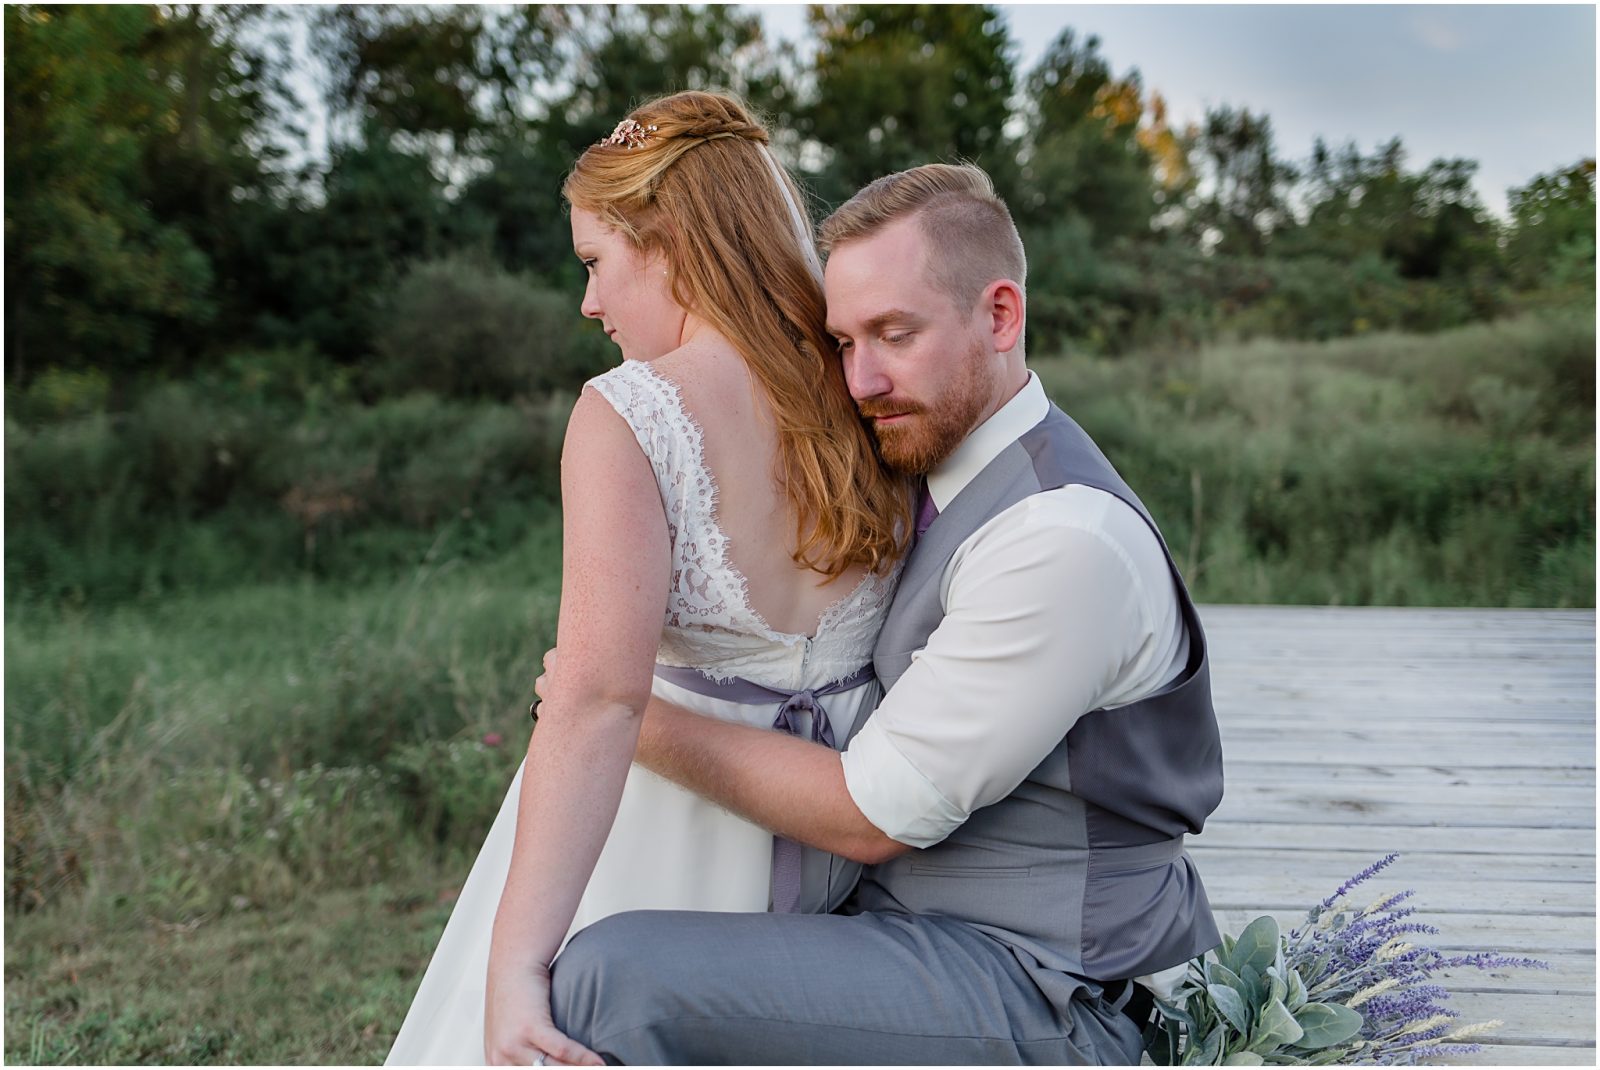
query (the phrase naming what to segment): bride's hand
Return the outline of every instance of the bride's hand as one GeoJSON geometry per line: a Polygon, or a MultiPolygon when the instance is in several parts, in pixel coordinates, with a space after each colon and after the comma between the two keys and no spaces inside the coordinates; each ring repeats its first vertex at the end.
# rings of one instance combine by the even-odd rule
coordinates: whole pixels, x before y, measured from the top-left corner
{"type": "Polygon", "coordinates": [[[550,978],[548,968],[536,965],[528,969],[490,971],[486,996],[484,1041],[486,1062],[491,1065],[604,1065],[604,1061],[592,1051],[564,1035],[554,1026],[550,1011],[550,978]]]}

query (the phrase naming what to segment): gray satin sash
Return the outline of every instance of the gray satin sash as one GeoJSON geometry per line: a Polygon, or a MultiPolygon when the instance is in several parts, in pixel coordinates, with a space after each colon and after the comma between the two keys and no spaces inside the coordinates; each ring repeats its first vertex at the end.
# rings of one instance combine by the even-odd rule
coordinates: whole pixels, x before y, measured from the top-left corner
{"type": "MultiPolygon", "coordinates": [[[[655,665],[655,677],[698,694],[744,705],[778,704],[778,709],[771,727],[791,735],[802,736],[799,714],[810,713],[812,718],[809,740],[837,749],[836,737],[820,698],[850,690],[874,679],[873,665],[869,663],[850,676],[821,688],[794,690],[769,687],[740,677],[719,683],[696,668],[655,665]]],[[[801,889],[802,844],[775,835],[772,865],[772,912],[795,913],[801,889]]]]}

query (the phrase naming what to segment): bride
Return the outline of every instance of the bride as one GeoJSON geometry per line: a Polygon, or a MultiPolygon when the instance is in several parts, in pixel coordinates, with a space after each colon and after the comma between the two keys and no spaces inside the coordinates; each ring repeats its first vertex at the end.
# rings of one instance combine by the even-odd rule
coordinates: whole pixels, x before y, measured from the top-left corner
{"type": "Polygon", "coordinates": [[[572,412],[562,458],[564,549],[558,640],[563,666],[557,690],[541,705],[529,751],[466,883],[387,1061],[392,1065],[601,1061],[551,1024],[548,967],[570,933],[609,914],[644,908],[738,911],[826,910],[849,890],[848,863],[782,840],[630,763],[650,693],[699,712],[799,733],[839,746],[880,693],[870,671],[870,650],[889,603],[910,522],[909,487],[881,468],[856,413],[826,330],[820,266],[798,190],[767,148],[768,134],[736,100],[716,94],[686,91],[645,104],[579,159],[565,184],[575,251],[589,273],[582,314],[600,320],[625,362],[587,384],[572,412]]]}

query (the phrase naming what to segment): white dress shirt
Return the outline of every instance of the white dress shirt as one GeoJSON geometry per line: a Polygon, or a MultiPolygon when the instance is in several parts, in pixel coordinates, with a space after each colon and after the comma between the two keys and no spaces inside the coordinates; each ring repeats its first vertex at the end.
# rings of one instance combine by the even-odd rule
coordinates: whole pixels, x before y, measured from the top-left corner
{"type": "MultiPolygon", "coordinates": [[[[873,825],[897,841],[922,849],[941,842],[976,810],[1006,797],[1058,744],[1079,717],[1090,710],[1125,705],[1154,693],[1182,673],[1190,651],[1173,578],[1158,539],[1136,510],[1112,495],[1078,484],[1032,495],[993,517],[958,546],[943,574],[940,588],[945,617],[841,757],[851,799],[873,825]]],[[[1032,372],[1023,390],[978,428],[928,478],[929,491],[941,511],[1004,449],[1046,416],[1050,402],[1032,372]]]]}

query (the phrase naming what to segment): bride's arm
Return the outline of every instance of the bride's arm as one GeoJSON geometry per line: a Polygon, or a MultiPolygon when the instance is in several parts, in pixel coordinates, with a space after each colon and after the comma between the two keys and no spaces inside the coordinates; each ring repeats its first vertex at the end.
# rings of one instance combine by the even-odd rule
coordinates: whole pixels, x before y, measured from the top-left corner
{"type": "Polygon", "coordinates": [[[600,1063],[597,1057],[555,1030],[550,1018],[548,966],[564,938],[613,821],[639,732],[641,714],[648,697],[670,572],[669,538],[656,480],[629,427],[597,393],[585,389],[570,420],[562,456],[563,566],[558,636],[565,672],[542,703],[523,778],[511,866],[494,924],[485,1021],[485,1051],[491,1063],[529,1063],[542,1051],[563,1062],[600,1063]]]}

